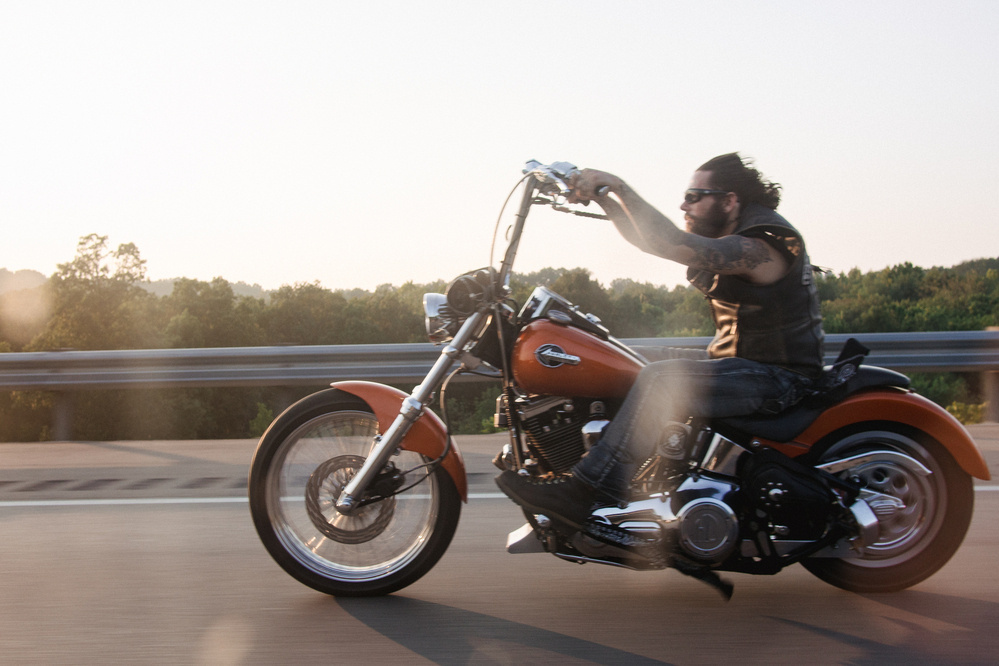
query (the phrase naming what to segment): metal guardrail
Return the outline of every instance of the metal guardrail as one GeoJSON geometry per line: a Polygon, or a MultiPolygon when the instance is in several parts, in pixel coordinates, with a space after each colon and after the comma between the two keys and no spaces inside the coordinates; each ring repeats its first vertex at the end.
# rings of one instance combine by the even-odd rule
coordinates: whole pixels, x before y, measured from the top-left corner
{"type": "Polygon", "coordinates": [[[91,390],[95,389],[193,387],[319,386],[343,379],[362,379],[392,383],[418,382],[440,354],[438,349],[428,344],[411,344],[308,346],[90,351],[66,351],[0,354],[0,388],[10,390],[91,390]]]}
{"type": "MultiPolygon", "coordinates": [[[[51,435],[57,440],[68,440],[72,434],[73,396],[76,391],[127,388],[293,386],[314,386],[318,388],[338,380],[361,379],[401,385],[419,383],[436,360],[441,350],[430,343],[406,344],[315,346],[277,346],[273,347],[0,353],[0,391],[39,390],[56,392],[51,435]]],[[[872,350],[865,363],[907,372],[933,372],[946,371],[982,373],[987,403],[985,421],[999,421],[999,330],[991,331],[830,335],[826,338],[826,362],[833,362],[848,337],[855,337],[872,350]]],[[[672,347],[705,349],[710,337],[646,338],[623,340],[630,346],[641,348],[672,347]]],[[[473,374],[458,379],[482,380],[473,374]]]]}
{"type": "MultiPolygon", "coordinates": [[[[123,388],[288,386],[322,386],[342,379],[361,379],[400,384],[420,382],[439,355],[440,348],[425,342],[408,344],[316,346],[290,346],[231,348],[37,352],[0,354],[0,390],[35,390],[68,391],[123,388]]],[[[848,337],[855,337],[872,350],[865,363],[905,372],[999,372],[999,331],[827,335],[826,344],[827,362],[833,361],[848,337]]],[[[710,337],[685,338],[644,338],[623,340],[631,346],[705,348],[710,337]]]]}
{"type": "MultiPolygon", "coordinates": [[[[999,371],[999,330],[981,331],[920,332],[910,333],[830,334],[826,335],[825,362],[830,365],[836,358],[847,340],[854,337],[872,351],[863,362],[867,365],[884,367],[901,372],[985,372],[999,371]]],[[[626,342],[633,346],[669,346],[705,349],[711,338],[691,338],[633,339],[626,342]]]]}

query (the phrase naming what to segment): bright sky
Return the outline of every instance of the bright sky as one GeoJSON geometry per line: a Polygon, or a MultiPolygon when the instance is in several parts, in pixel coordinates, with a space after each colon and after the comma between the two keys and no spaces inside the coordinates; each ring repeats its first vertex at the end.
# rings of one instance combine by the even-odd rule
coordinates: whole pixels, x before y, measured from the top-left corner
{"type": "MultiPolygon", "coordinates": [[[[978,1],[659,1],[344,2],[32,0],[0,3],[0,217],[4,233],[0,267],[51,272],[74,255],[77,238],[93,232],[138,245],[152,278],[217,276],[269,287],[315,281],[334,289],[447,279],[487,263],[491,231],[501,205],[527,159],[563,160],[616,173],[674,220],[692,169],[714,155],[739,150],[786,190],[780,211],[804,233],[813,262],[840,271],[877,269],[907,261],[927,267],[999,255],[996,157],[999,152],[999,1],[978,1]]],[[[523,272],[547,266],[587,267],[605,284],[621,276],[670,286],[682,280],[683,269],[627,245],[609,224],[537,210],[516,267],[523,272]]]]}

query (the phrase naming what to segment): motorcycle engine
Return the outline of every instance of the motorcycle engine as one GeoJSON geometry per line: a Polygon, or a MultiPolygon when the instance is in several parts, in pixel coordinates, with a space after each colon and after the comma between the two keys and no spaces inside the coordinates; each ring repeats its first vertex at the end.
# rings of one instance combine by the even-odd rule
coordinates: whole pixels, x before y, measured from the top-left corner
{"type": "Polygon", "coordinates": [[[530,396],[515,400],[515,409],[527,436],[528,449],[537,460],[543,472],[566,473],[582,456],[586,449],[582,429],[591,417],[591,402],[551,396],[530,396]]]}
{"type": "MultiPolygon", "coordinates": [[[[731,504],[738,494],[738,485],[732,481],[712,478],[689,476],[671,493],[655,493],[645,498],[637,499],[622,507],[610,507],[598,509],[586,525],[584,537],[576,541],[577,547],[587,556],[597,557],[610,545],[632,549],[642,540],[645,551],[651,551],[649,544],[655,544],[655,549],[663,555],[668,553],[699,564],[717,565],[726,560],[735,550],[739,541],[740,527],[737,515],[731,504]]],[[[668,560],[651,557],[645,565],[655,569],[668,565],[668,560]]],[[[640,566],[632,560],[631,566],[640,566]]]]}

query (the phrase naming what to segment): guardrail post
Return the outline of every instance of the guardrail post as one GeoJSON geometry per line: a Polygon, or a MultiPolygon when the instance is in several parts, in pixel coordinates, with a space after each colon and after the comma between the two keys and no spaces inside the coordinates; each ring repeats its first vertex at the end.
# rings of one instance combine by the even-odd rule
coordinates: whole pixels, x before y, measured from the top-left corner
{"type": "Polygon", "coordinates": [[[58,391],[54,393],[54,402],[52,411],[51,434],[50,439],[53,441],[71,441],[72,439],[74,405],[75,401],[75,393],[67,391],[58,391]]]}
{"type": "Polygon", "coordinates": [[[999,422],[999,372],[984,372],[982,377],[984,390],[985,405],[983,415],[983,421],[988,422],[999,422]]]}
{"type": "MultiPolygon", "coordinates": [[[[985,404],[983,414],[983,421],[988,422],[999,422],[999,372],[993,370],[991,371],[986,371],[982,373],[982,381],[985,404]]],[[[990,326],[986,328],[986,331],[999,331],[999,327],[990,326]]]]}

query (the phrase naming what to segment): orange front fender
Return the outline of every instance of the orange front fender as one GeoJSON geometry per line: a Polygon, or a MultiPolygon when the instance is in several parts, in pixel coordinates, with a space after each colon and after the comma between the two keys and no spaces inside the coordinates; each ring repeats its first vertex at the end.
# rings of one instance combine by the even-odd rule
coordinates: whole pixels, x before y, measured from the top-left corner
{"type": "Polygon", "coordinates": [[[832,432],[849,425],[867,421],[887,421],[900,423],[914,427],[928,434],[946,448],[965,472],[980,479],[987,480],[991,478],[987,465],[977,445],[959,421],[946,411],[931,401],[915,393],[877,390],[855,394],[825,411],[811,426],[795,439],[795,443],[810,447],[832,432]]]}
{"type": "MultiPolygon", "coordinates": [[[[399,414],[403,400],[408,396],[403,391],[383,384],[365,381],[344,381],[331,384],[332,387],[360,398],[370,407],[378,420],[380,431],[384,432],[399,414]]],[[[426,409],[411,427],[402,441],[401,448],[422,454],[430,458],[437,458],[442,454],[448,441],[446,427],[437,415],[426,409]]],[[[451,477],[463,501],[467,502],[467,479],[465,465],[459,450],[452,439],[450,449],[441,464],[451,477]]]]}

